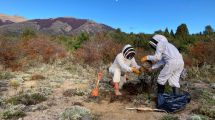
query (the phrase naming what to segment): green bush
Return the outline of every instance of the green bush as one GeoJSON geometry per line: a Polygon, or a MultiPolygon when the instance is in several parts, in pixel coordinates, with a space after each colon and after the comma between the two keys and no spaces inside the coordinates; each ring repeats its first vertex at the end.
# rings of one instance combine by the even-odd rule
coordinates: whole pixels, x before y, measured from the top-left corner
{"type": "Polygon", "coordinates": [[[9,72],[2,72],[1,70],[0,75],[0,79],[10,79],[16,77],[13,75],[9,72]]]}
{"type": "Polygon", "coordinates": [[[32,105],[37,104],[48,99],[47,98],[44,94],[37,92],[39,93],[22,93],[18,95],[12,97],[6,100],[7,103],[10,103],[14,105],[21,104],[28,105],[32,105]]]}
{"type": "Polygon", "coordinates": [[[197,115],[195,114],[187,118],[187,120],[209,120],[209,118],[205,116],[201,115],[197,115]]]}
{"type": "Polygon", "coordinates": [[[37,35],[35,31],[31,29],[25,29],[21,34],[21,39],[25,40],[29,40],[29,39],[37,37],[37,35]]]}
{"type": "Polygon", "coordinates": [[[73,51],[79,48],[80,48],[81,44],[85,41],[89,40],[89,35],[86,33],[82,33],[76,36],[69,36],[63,35],[65,36],[59,36],[56,38],[54,39],[58,40],[56,41],[64,45],[64,47],[65,45],[67,49],[73,51]]]}
{"type": "Polygon", "coordinates": [[[9,106],[9,108],[8,108],[1,113],[1,117],[4,119],[11,119],[9,120],[13,119],[17,119],[25,116],[26,115],[24,111],[22,110],[22,106],[18,105],[19,106],[9,106]]]}
{"type": "Polygon", "coordinates": [[[71,108],[67,108],[65,111],[60,114],[60,116],[59,120],[79,120],[86,119],[90,119],[92,118],[90,110],[89,110],[86,108],[78,106],[72,106],[71,108]]]}

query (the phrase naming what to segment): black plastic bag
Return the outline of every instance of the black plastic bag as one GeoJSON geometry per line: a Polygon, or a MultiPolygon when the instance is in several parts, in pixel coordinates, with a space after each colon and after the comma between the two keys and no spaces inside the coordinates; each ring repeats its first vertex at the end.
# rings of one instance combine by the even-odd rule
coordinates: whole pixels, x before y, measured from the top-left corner
{"type": "Polygon", "coordinates": [[[162,94],[158,94],[157,101],[157,107],[158,109],[162,109],[168,112],[176,112],[182,110],[184,107],[185,109],[186,104],[190,102],[191,98],[190,94],[188,92],[184,92],[183,94],[178,95],[168,94],[166,93],[162,94]]]}

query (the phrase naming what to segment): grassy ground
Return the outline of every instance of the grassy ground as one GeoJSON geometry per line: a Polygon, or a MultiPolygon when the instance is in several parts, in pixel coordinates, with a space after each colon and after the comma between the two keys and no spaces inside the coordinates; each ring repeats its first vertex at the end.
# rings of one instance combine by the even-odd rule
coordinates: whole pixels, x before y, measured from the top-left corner
{"type": "MultiPolygon", "coordinates": [[[[100,96],[97,98],[91,98],[90,95],[92,89],[97,78],[97,69],[87,66],[81,66],[72,62],[69,58],[57,61],[52,64],[39,64],[24,71],[15,72],[7,71],[2,71],[0,75],[1,77],[1,88],[7,88],[3,91],[1,91],[0,104],[1,119],[15,119],[22,118],[25,120],[46,120],[48,119],[55,120],[67,118],[77,118],[85,116],[85,113],[92,119],[111,120],[129,120],[133,119],[140,120],[156,120],[160,119],[165,120],[173,120],[178,119],[182,120],[189,119],[193,119],[198,117],[215,119],[214,114],[215,103],[214,90],[211,86],[212,80],[209,82],[202,80],[182,80],[183,89],[187,89],[192,94],[193,98],[192,100],[183,111],[174,114],[170,114],[154,112],[139,112],[132,110],[126,110],[125,107],[150,107],[155,108],[155,98],[148,101],[148,94],[144,92],[140,94],[128,94],[125,90],[123,97],[115,97],[111,86],[104,82],[100,83],[100,96]],[[91,112],[84,112],[82,108],[74,108],[74,106],[80,106],[90,111],[91,112]],[[82,111],[77,113],[79,109],[82,111]],[[77,110],[75,113],[74,110],[77,110]]],[[[137,76],[131,75],[129,79],[132,80],[137,76]]],[[[106,74],[104,78],[105,80],[109,79],[106,74]]],[[[105,74],[105,66],[102,68],[105,74]]]]}

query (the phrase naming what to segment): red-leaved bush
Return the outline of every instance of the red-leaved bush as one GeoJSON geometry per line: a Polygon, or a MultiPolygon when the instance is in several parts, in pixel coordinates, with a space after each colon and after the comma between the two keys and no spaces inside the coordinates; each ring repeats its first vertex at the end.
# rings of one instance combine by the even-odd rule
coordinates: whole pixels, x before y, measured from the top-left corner
{"type": "Polygon", "coordinates": [[[120,52],[121,52],[123,45],[115,42],[109,38],[104,35],[105,34],[99,33],[101,34],[98,34],[92,39],[83,43],[81,47],[80,48],[76,50],[74,54],[77,61],[88,64],[95,67],[96,66],[100,65],[99,64],[112,62],[117,54],[120,52]]]}
{"type": "Polygon", "coordinates": [[[191,60],[192,58],[192,64],[200,66],[204,64],[204,63],[211,64],[211,65],[215,63],[215,51],[214,53],[215,47],[215,41],[211,42],[199,42],[195,43],[191,48],[190,46],[190,51],[189,56],[191,60]]]}
{"type": "Polygon", "coordinates": [[[39,38],[35,38],[28,40],[15,40],[1,39],[0,42],[0,65],[1,63],[4,67],[5,68],[10,68],[13,70],[19,70],[23,67],[21,66],[28,64],[28,61],[33,60],[42,60],[41,62],[49,63],[50,62],[59,58],[62,58],[66,56],[66,50],[61,46],[51,41],[50,42],[47,38],[43,38],[37,37],[39,38]]]}
{"type": "Polygon", "coordinates": [[[19,60],[21,56],[21,52],[19,48],[19,44],[15,41],[5,40],[1,40],[0,43],[0,62],[5,68],[9,68],[9,67],[13,69],[14,70],[19,69],[21,66],[20,62],[19,61],[19,60]]]}
{"type": "Polygon", "coordinates": [[[42,56],[43,62],[48,63],[58,58],[62,58],[66,56],[66,50],[63,48],[64,47],[53,42],[46,39],[40,38],[36,38],[34,39],[29,40],[25,41],[22,41],[21,45],[21,49],[24,55],[28,57],[30,59],[35,59],[42,56]]]}

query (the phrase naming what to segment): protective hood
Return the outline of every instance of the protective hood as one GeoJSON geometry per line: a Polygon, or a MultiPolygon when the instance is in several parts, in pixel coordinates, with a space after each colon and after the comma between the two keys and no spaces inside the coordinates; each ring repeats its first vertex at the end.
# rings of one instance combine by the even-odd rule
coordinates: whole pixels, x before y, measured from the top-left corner
{"type": "Polygon", "coordinates": [[[153,49],[156,49],[158,43],[161,42],[168,42],[167,38],[165,36],[157,34],[158,35],[154,35],[152,38],[152,40],[151,38],[149,42],[153,49]]]}
{"type": "Polygon", "coordinates": [[[152,37],[152,38],[158,42],[168,42],[167,38],[166,37],[162,35],[157,34],[152,37]]]}
{"type": "Polygon", "coordinates": [[[136,54],[134,48],[130,45],[128,44],[124,46],[122,51],[123,55],[126,59],[132,59],[134,56],[136,54]]]}

